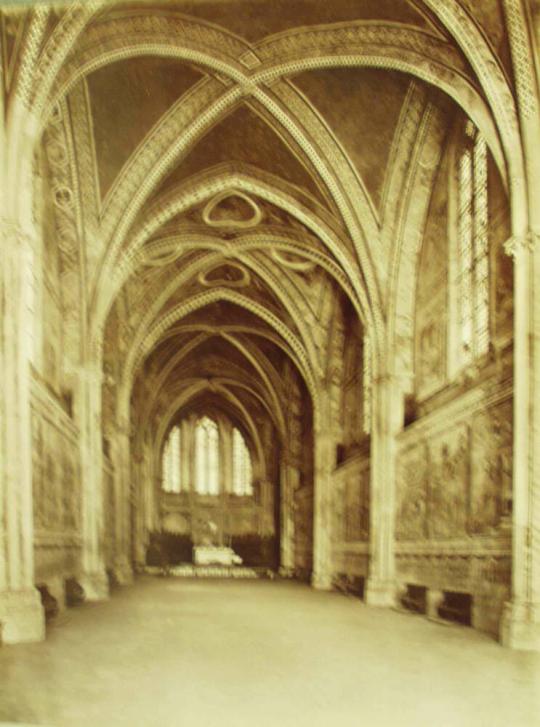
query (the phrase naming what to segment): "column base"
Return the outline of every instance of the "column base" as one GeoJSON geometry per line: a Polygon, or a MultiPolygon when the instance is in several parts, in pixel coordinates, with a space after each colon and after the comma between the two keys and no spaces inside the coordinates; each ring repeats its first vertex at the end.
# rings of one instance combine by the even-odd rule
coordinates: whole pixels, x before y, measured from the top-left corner
{"type": "Polygon", "coordinates": [[[97,571],[92,573],[84,573],[78,580],[84,591],[85,601],[98,601],[107,600],[109,597],[109,590],[108,579],[105,571],[97,571]]]}
{"type": "Polygon", "coordinates": [[[56,577],[49,578],[45,581],[49,592],[53,598],[57,601],[58,610],[61,612],[66,609],[66,596],[64,579],[61,575],[56,577]]]}
{"type": "Polygon", "coordinates": [[[294,578],[294,567],[290,566],[280,566],[278,573],[280,577],[286,579],[290,579],[294,578]]]}
{"type": "Polygon", "coordinates": [[[394,607],[396,604],[396,596],[397,584],[393,581],[384,581],[368,578],[366,582],[365,591],[365,602],[369,605],[379,607],[394,607]]]}
{"type": "Polygon", "coordinates": [[[39,592],[33,588],[22,591],[0,591],[0,643],[10,644],[42,641],[45,637],[45,617],[39,592]]]}
{"type": "Polygon", "coordinates": [[[426,596],[426,615],[432,619],[439,620],[439,607],[443,604],[444,600],[444,594],[442,590],[434,589],[428,589],[426,596]]]}
{"type": "Polygon", "coordinates": [[[540,603],[507,602],[504,607],[500,625],[500,641],[503,646],[515,649],[533,651],[540,651],[540,603]]]}
{"type": "Polygon", "coordinates": [[[324,590],[328,591],[333,589],[332,578],[332,574],[326,572],[320,573],[314,572],[312,575],[311,584],[314,589],[319,590],[324,590]]]}
{"type": "Polygon", "coordinates": [[[132,585],[134,580],[134,576],[132,567],[126,557],[121,557],[116,560],[113,570],[114,576],[119,586],[123,586],[132,585]]]}

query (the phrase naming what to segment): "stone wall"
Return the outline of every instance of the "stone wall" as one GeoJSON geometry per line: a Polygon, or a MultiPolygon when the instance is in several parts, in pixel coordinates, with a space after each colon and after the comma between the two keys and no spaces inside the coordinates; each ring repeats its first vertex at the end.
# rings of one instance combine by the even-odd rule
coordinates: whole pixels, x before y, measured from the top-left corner
{"type": "Polygon", "coordinates": [[[396,566],[399,583],[421,585],[432,590],[466,592],[473,596],[473,625],[496,634],[502,606],[509,595],[511,572],[512,415],[511,378],[495,377],[453,398],[405,429],[399,439],[397,470],[396,529],[396,566]]]}

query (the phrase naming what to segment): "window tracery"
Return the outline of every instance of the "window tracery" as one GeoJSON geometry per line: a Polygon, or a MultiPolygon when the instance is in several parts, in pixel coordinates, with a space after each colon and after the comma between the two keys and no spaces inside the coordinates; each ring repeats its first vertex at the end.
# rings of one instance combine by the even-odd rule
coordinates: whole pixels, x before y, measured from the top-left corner
{"type": "Polygon", "coordinates": [[[233,471],[232,494],[243,496],[248,496],[253,494],[252,479],[252,469],[250,453],[243,436],[237,428],[233,429],[233,471]]]}
{"type": "Polygon", "coordinates": [[[165,492],[176,493],[180,493],[182,489],[181,474],[180,451],[180,428],[176,426],[171,430],[163,451],[162,467],[163,479],[163,488],[165,492]]]}
{"type": "Polygon", "coordinates": [[[219,432],[217,423],[208,417],[203,417],[197,424],[195,432],[195,490],[198,494],[205,495],[215,495],[219,494],[220,486],[220,477],[219,466],[220,462],[219,451],[219,432]]]}
{"type": "Polygon", "coordinates": [[[192,418],[185,419],[171,430],[163,450],[162,459],[162,489],[166,492],[176,494],[191,491],[198,495],[207,496],[215,496],[226,493],[236,496],[249,497],[253,496],[253,466],[250,449],[242,432],[226,420],[215,420],[208,416],[204,416],[198,419],[192,418]]]}
{"type": "Polygon", "coordinates": [[[466,126],[466,145],[459,157],[458,176],[458,238],[456,288],[457,292],[459,335],[459,364],[464,365],[471,364],[477,358],[487,353],[489,346],[489,287],[487,149],[486,142],[470,122],[466,126]]]}

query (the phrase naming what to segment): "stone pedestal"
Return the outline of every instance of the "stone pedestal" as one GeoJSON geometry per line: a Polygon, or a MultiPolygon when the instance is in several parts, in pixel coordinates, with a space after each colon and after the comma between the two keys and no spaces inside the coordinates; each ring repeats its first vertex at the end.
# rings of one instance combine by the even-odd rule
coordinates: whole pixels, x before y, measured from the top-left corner
{"type": "Polygon", "coordinates": [[[518,603],[516,601],[505,604],[501,621],[500,632],[500,640],[502,645],[521,650],[540,651],[540,604],[518,603]]]}
{"type": "Polygon", "coordinates": [[[314,572],[312,576],[311,583],[312,587],[318,590],[332,590],[333,587],[332,582],[332,575],[328,570],[323,572],[314,572]]]}
{"type": "Polygon", "coordinates": [[[444,595],[442,591],[439,590],[429,589],[426,595],[426,615],[431,618],[435,619],[439,619],[438,609],[444,601],[444,595]]]}
{"type": "Polygon", "coordinates": [[[0,592],[0,642],[9,644],[40,641],[45,638],[45,619],[39,592],[34,587],[27,590],[0,592]]]}
{"type": "Polygon", "coordinates": [[[132,565],[125,556],[120,556],[115,560],[114,569],[114,575],[119,585],[123,586],[132,585],[134,578],[132,565]]]}
{"type": "Polygon", "coordinates": [[[66,597],[64,580],[62,576],[57,576],[46,579],[46,586],[51,596],[56,600],[58,608],[60,612],[66,610],[66,597]]]}
{"type": "Polygon", "coordinates": [[[106,600],[109,596],[109,589],[108,580],[105,570],[91,573],[86,573],[80,576],[78,580],[84,591],[85,596],[85,600],[89,602],[106,600]]]}
{"type": "Polygon", "coordinates": [[[378,580],[374,578],[368,578],[365,589],[365,601],[368,605],[380,607],[392,607],[396,605],[397,601],[397,584],[393,581],[378,580]]]}

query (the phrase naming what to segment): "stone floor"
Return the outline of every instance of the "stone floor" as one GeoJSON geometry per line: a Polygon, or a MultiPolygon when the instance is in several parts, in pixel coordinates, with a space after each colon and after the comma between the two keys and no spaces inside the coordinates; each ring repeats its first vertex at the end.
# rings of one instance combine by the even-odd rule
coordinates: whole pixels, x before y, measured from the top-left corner
{"type": "Polygon", "coordinates": [[[191,580],[145,576],[132,587],[117,591],[110,601],[69,610],[49,630],[46,643],[0,648],[0,720],[56,727],[320,727],[533,727],[540,725],[539,656],[509,651],[469,628],[434,624],[422,617],[366,607],[357,600],[340,594],[315,592],[300,584],[264,581],[191,580]]]}

